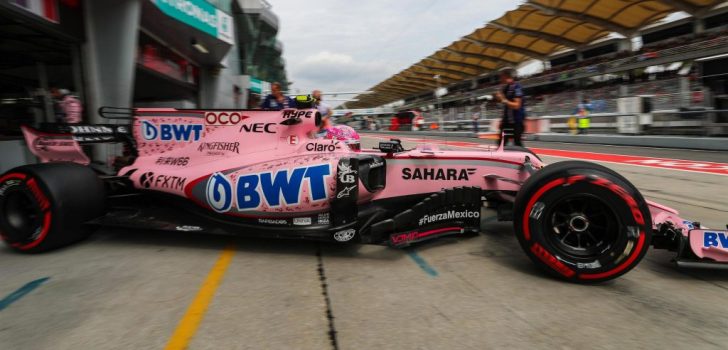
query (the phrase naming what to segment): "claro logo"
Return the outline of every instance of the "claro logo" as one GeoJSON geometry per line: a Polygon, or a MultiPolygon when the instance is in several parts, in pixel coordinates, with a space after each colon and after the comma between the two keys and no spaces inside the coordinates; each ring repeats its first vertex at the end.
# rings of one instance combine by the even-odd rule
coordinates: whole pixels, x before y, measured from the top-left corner
{"type": "Polygon", "coordinates": [[[215,126],[233,126],[238,124],[242,121],[249,118],[248,116],[245,116],[237,112],[209,112],[205,114],[205,121],[206,125],[215,126]]]}

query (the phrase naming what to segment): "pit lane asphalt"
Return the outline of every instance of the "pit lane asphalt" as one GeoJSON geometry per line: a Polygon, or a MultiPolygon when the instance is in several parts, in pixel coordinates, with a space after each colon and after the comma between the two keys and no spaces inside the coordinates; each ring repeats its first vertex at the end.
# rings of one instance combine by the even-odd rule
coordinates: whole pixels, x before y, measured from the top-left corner
{"type": "MultiPolygon", "coordinates": [[[[232,244],[236,252],[189,344],[190,349],[332,349],[331,330],[340,349],[471,349],[597,348],[601,349],[664,348],[720,349],[728,345],[728,270],[679,270],[670,264],[672,253],[652,250],[638,267],[618,280],[599,285],[583,286],[565,283],[546,277],[529,262],[514,239],[510,223],[484,222],[480,236],[443,239],[405,251],[373,246],[342,246],[301,242],[135,231],[102,230],[86,241],[49,253],[28,257],[0,248],[0,298],[4,298],[28,283],[46,277],[50,279],[0,310],[0,349],[162,349],[167,345],[225,246],[232,244]]],[[[603,164],[622,173],[642,190],[646,197],[681,210],[682,215],[718,229],[728,222],[728,177],[616,164],[603,164]]],[[[706,152],[541,143],[531,143],[527,146],[710,161],[728,162],[728,155],[706,152]]],[[[364,147],[373,147],[375,140],[365,138],[364,147]]],[[[564,160],[544,156],[546,162],[564,160]]]]}

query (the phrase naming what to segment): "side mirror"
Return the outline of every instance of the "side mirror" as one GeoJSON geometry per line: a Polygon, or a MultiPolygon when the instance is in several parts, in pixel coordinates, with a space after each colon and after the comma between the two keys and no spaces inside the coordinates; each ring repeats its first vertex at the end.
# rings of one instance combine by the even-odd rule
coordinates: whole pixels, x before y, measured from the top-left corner
{"type": "Polygon", "coordinates": [[[283,125],[290,126],[299,124],[303,121],[299,118],[289,118],[279,123],[281,125],[283,125]]]}
{"type": "Polygon", "coordinates": [[[401,141],[397,139],[393,139],[389,141],[387,141],[379,142],[379,150],[385,153],[389,154],[401,152],[405,151],[401,144],[401,141]]]}

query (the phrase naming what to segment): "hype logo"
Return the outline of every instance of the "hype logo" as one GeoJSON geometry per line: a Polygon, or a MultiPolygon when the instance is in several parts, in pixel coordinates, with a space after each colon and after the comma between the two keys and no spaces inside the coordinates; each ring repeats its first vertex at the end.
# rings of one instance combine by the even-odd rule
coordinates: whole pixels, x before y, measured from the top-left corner
{"type": "Polygon", "coordinates": [[[307,183],[308,187],[308,198],[314,202],[328,198],[326,182],[326,178],[331,176],[331,171],[329,163],[312,166],[280,170],[276,172],[266,172],[239,176],[234,183],[222,173],[215,173],[209,178],[206,187],[206,200],[212,209],[221,213],[230,211],[233,206],[232,198],[234,193],[237,211],[242,211],[260,208],[264,203],[272,208],[299,204],[301,200],[300,196],[302,187],[307,183]]]}

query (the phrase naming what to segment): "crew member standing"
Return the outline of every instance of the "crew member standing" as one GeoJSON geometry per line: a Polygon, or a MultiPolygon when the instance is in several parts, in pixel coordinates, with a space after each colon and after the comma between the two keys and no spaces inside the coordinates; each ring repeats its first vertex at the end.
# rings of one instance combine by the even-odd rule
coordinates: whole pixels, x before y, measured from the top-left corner
{"type": "Polygon", "coordinates": [[[471,116],[472,120],[473,132],[476,134],[480,133],[479,132],[479,121],[480,117],[479,112],[473,111],[472,118],[471,116]]]}
{"type": "Polygon", "coordinates": [[[283,95],[281,88],[281,84],[277,82],[271,83],[271,94],[267,95],[261,104],[259,108],[266,110],[280,110],[290,108],[296,108],[296,104],[294,100],[287,96],[283,95]]]}
{"type": "Polygon", "coordinates": [[[315,101],[316,107],[322,118],[322,121],[320,129],[320,134],[325,135],[325,131],[333,126],[334,121],[333,116],[332,108],[327,104],[323,101],[322,92],[319,90],[313,90],[311,95],[315,101]]]}
{"type": "Polygon", "coordinates": [[[512,137],[516,146],[523,146],[522,141],[522,134],[524,130],[525,113],[523,89],[519,83],[515,81],[515,70],[512,68],[505,68],[500,71],[500,79],[503,86],[495,95],[495,99],[503,105],[503,115],[500,127],[499,144],[500,144],[503,131],[507,129],[512,130],[512,136],[508,135],[506,137],[505,143],[508,144],[508,138],[512,137]]]}
{"type": "Polygon", "coordinates": [[[51,95],[54,101],[54,111],[57,124],[58,123],[74,124],[81,123],[83,106],[77,96],[71,94],[69,90],[65,89],[60,89],[53,87],[55,88],[51,88],[51,95]]]}

